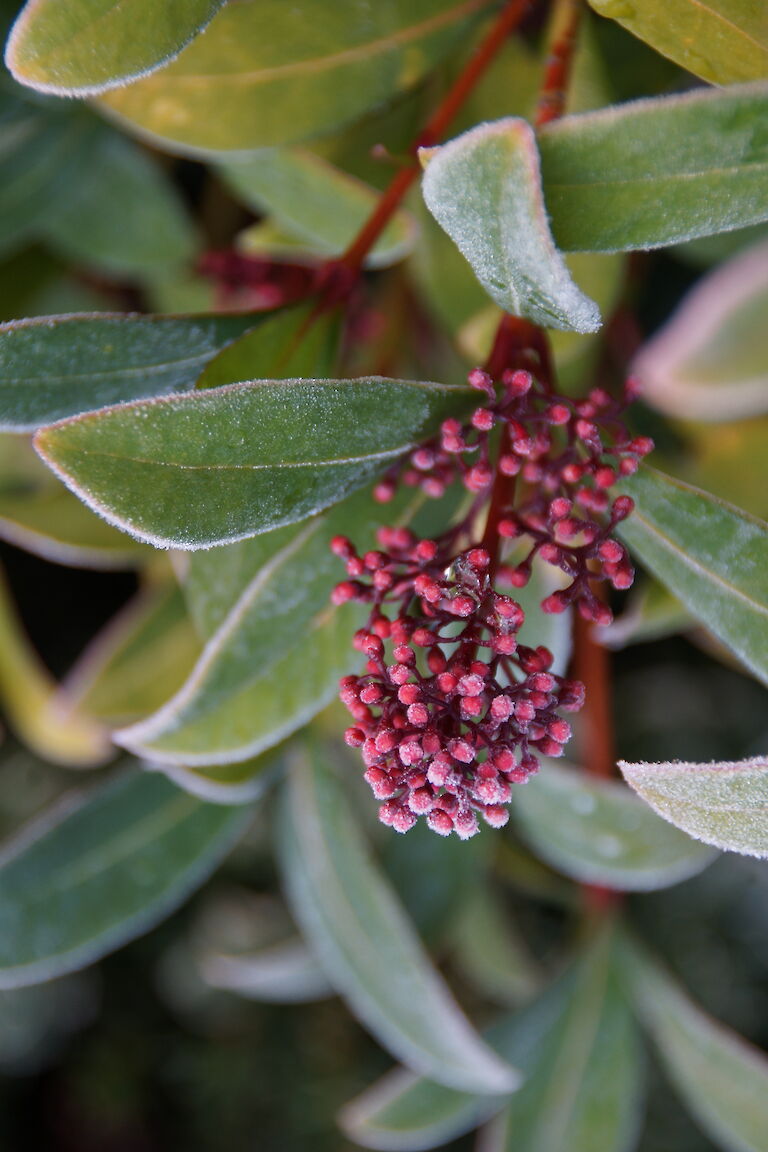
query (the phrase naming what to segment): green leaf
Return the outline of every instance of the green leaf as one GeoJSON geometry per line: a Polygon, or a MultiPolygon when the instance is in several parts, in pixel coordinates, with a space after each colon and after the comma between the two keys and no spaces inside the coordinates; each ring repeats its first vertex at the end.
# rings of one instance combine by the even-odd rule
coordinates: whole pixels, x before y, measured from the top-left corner
{"type": "Polygon", "coordinates": [[[645,466],[622,487],[636,502],[635,512],[621,525],[620,534],[636,556],[704,626],[722,641],[757,678],[768,684],[768,524],[713,496],[645,466]]]}
{"type": "Polygon", "coordinates": [[[522,119],[512,118],[478,126],[440,148],[422,151],[427,166],[421,187],[427,207],[463,253],[488,294],[504,310],[544,326],[581,332],[595,332],[601,324],[598,307],[578,290],[553,242],[542,197],[538,156],[533,129],[522,119]]]}
{"type": "Polygon", "coordinates": [[[83,712],[112,725],[134,722],[161,707],[180,687],[199,656],[200,643],[181,592],[175,583],[150,582],[98,633],[69,672],[62,686],[62,693],[83,712]]]}
{"type": "Polygon", "coordinates": [[[567,998],[562,1015],[536,1052],[532,1063],[527,1065],[528,1079],[492,1127],[487,1146],[489,1152],[503,1149],[512,1152],[628,1152],[636,1146],[641,1122],[641,1082],[638,1047],[634,1024],[627,1006],[610,931],[600,934],[566,978],[567,998]]]}
{"type": "Polygon", "coordinates": [[[344,498],[435,431],[443,417],[468,405],[469,388],[378,378],[351,380],[263,380],[118,406],[70,419],[39,431],[34,442],[37,450],[64,482],[111,523],[154,545],[194,549],[234,541],[304,519],[344,498]]]}
{"type": "Polygon", "coordinates": [[[567,251],[622,251],[650,248],[739,228],[768,219],[768,134],[764,127],[768,110],[768,84],[754,84],[719,90],[698,89],[683,95],[638,101],[554,122],[541,130],[538,137],[545,197],[556,244],[567,251]]]}
{"type": "Polygon", "coordinates": [[[457,1006],[443,980],[431,965],[388,884],[371,859],[340,784],[320,754],[296,753],[292,764],[281,829],[280,856],[293,912],[337,991],[384,1046],[415,1069],[449,1086],[492,1094],[514,1089],[518,1075],[486,1046],[457,1006]]]}
{"type": "Polygon", "coordinates": [[[672,1081],[698,1123],[727,1152],[762,1152],[768,1145],[768,1059],[764,1053],[702,1011],[644,949],[633,946],[627,949],[626,966],[634,994],[672,1081]]]}
{"type": "MultiPolygon", "coordinates": [[[[261,150],[250,159],[219,164],[218,170],[236,195],[249,207],[260,213],[267,214],[287,233],[310,245],[317,254],[328,256],[341,255],[376,207],[379,196],[376,190],[337,168],[321,157],[307,150],[295,149],[261,150]]],[[[415,223],[405,212],[399,211],[392,218],[366,259],[366,266],[374,268],[386,267],[401,260],[409,254],[415,241],[415,223]]],[[[249,251],[249,230],[239,235],[238,246],[249,251]]]]}
{"type": "Polygon", "coordinates": [[[641,3],[632,3],[627,0],[589,0],[591,7],[602,16],[614,19],[630,32],[690,72],[713,84],[723,85],[765,78],[768,68],[768,23],[761,0],[717,0],[705,4],[695,0],[645,0],[641,3]]]}
{"type": "Polygon", "coordinates": [[[128,277],[167,274],[193,257],[197,244],[195,233],[183,203],[170,182],[157,165],[131,141],[113,131],[103,130],[98,134],[85,179],[78,180],[62,205],[54,204],[42,223],[41,233],[51,246],[69,260],[110,274],[128,277]]]}
{"type": "Polygon", "coordinates": [[[724,849],[758,857],[768,857],[768,759],[761,757],[737,762],[709,763],[628,763],[620,760],[619,766],[628,784],[661,816],[697,839],[724,849]]]}
{"type": "Polygon", "coordinates": [[[660,819],[622,784],[587,776],[578,771],[548,761],[538,775],[516,791],[511,813],[523,836],[541,857],[566,874],[583,882],[629,891],[645,891],[673,885],[699,872],[711,862],[715,855],[711,849],[695,843],[660,819]]]}
{"type": "Polygon", "coordinates": [[[254,953],[231,955],[207,951],[198,961],[201,974],[206,983],[213,988],[231,992],[250,1000],[278,1003],[299,1003],[315,1001],[333,995],[333,989],[321,967],[300,937],[293,937],[281,943],[266,947],[254,953]]]}
{"type": "Polygon", "coordinates": [[[145,316],[126,314],[83,314],[20,320],[0,325],[0,430],[26,432],[71,415],[118,402],[191,388],[204,365],[226,344],[257,324],[258,318],[249,315],[145,316]]]}
{"type": "Polygon", "coordinates": [[[159,4],[154,0],[69,0],[65,6],[54,0],[28,0],[13,28],[6,48],[5,63],[17,81],[40,91],[63,95],[89,95],[147,74],[173,59],[209,22],[225,0],[167,0],[159,4]]]}
{"type": "Polygon", "coordinates": [[[8,434],[0,435],[0,538],[20,548],[58,564],[109,570],[136,566],[155,554],[149,548],[118,532],[95,515],[61,485],[42,464],[25,438],[8,434]]]}
{"type": "Polygon", "coordinates": [[[0,987],[9,988],[44,981],[89,964],[151,928],[178,907],[203,882],[242,833],[251,811],[205,804],[184,793],[157,774],[130,773],[102,784],[76,801],[56,807],[5,849],[0,866],[0,987]]]}
{"type": "Polygon", "coordinates": [[[344,502],[332,512],[298,525],[290,525],[228,547],[194,554],[184,589],[196,624],[208,643],[185,682],[159,711],[115,736],[119,743],[158,762],[197,767],[238,761],[258,755],[307,721],[334,696],[339,677],[355,660],[350,641],[359,622],[359,609],[350,604],[337,617],[330,605],[330,593],[344,571],[329,545],[334,535],[352,532],[360,543],[371,537],[373,526],[392,514],[392,505],[381,508],[366,491],[344,502]]]}
{"type": "Polygon", "coordinates": [[[672,317],[639,352],[631,371],[643,385],[643,400],[670,416],[691,420],[731,421],[768,412],[768,331],[762,320],[768,307],[768,242],[744,251],[699,281],[672,317]]]}
{"type": "MultiPolygon", "coordinates": [[[[531,1005],[492,1026],[485,1035],[503,1057],[526,1069],[526,1082],[512,1097],[502,1126],[494,1128],[489,1148],[503,1147],[508,1129],[516,1152],[598,1152],[629,1152],[638,1127],[639,1068],[636,1036],[621,990],[610,940],[601,935],[569,970],[531,1005]]],[[[339,1120],[350,1137],[362,1146],[396,1152],[411,1152],[436,1147],[470,1130],[497,1111],[500,1101],[457,1092],[397,1068],[344,1107],[339,1120]]]]}
{"type": "Polygon", "coordinates": [[[243,0],[225,6],[208,29],[174,62],[160,72],[101,98],[105,107],[145,134],[174,145],[177,150],[192,154],[248,150],[296,142],[345,125],[417,83],[448,52],[462,43],[473,19],[488,7],[488,0],[413,0],[372,6],[367,0],[299,1],[287,5],[281,0],[243,0]]]}
{"type": "Polygon", "coordinates": [[[45,760],[73,767],[90,767],[101,764],[110,759],[113,752],[107,732],[101,725],[80,711],[57,690],[57,686],[28,640],[3,576],[0,570],[0,698],[7,723],[22,742],[45,760]]]}
{"type": "MultiPolygon", "coordinates": [[[[272,782],[276,774],[282,767],[278,754],[268,754],[236,763],[208,764],[201,767],[179,764],[167,764],[148,761],[146,766],[153,770],[161,770],[169,779],[192,795],[215,804],[232,805],[241,805],[260,798],[272,782]]],[[[266,706],[270,707],[272,703],[267,685],[264,694],[266,706]]],[[[296,678],[300,674],[295,666],[290,669],[296,678]]],[[[275,701],[277,707],[282,706],[282,697],[275,701]]]]}

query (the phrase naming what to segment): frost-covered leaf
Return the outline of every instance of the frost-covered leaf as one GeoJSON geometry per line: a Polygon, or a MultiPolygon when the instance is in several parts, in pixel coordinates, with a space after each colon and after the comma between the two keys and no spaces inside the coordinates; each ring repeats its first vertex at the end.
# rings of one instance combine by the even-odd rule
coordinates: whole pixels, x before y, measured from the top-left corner
{"type": "Polygon", "coordinates": [[[651,890],[675,884],[699,872],[711,862],[715,854],[713,850],[695,842],[659,818],[623,784],[593,777],[550,761],[526,785],[515,790],[511,813],[523,836],[541,857],[560,870],[580,881],[629,891],[651,890]]]}
{"type": "Polygon", "coordinates": [[[108,313],[54,316],[15,321],[0,325],[0,430],[26,432],[70,415],[127,400],[190,389],[206,363],[227,344],[258,323],[258,318],[245,315],[149,316],[108,313]]]}
{"type": "Polygon", "coordinates": [[[138,566],[153,554],[151,550],[112,528],[88,509],[59,483],[42,464],[25,437],[0,432],[0,539],[57,564],[108,570],[138,566]]]}
{"type": "MultiPolygon", "coordinates": [[[[272,149],[261,151],[251,158],[219,165],[219,171],[237,196],[253,209],[267,215],[289,235],[307,244],[317,255],[334,256],[343,252],[376,207],[378,194],[374,189],[337,168],[318,155],[303,149],[272,149]]],[[[386,267],[403,259],[412,249],[415,239],[415,222],[402,210],[395,214],[366,258],[366,266],[374,268],[386,267]]],[[[249,252],[249,229],[238,236],[238,246],[249,252]]]]}
{"type": "Polygon", "coordinates": [[[768,524],[711,495],[644,465],[637,474],[623,484],[624,490],[634,498],[636,509],[622,525],[619,532],[634,554],[704,626],[722,641],[757,678],[768,684],[768,524]]]}
{"type": "Polygon", "coordinates": [[[280,857],[292,910],[335,988],[384,1047],[415,1069],[449,1086],[491,1094],[512,1090],[518,1082],[518,1074],[483,1042],[452,998],[451,993],[429,961],[386,880],[371,858],[342,788],[326,761],[327,752],[296,751],[293,759],[281,826],[280,857]]]}
{"type": "Polygon", "coordinates": [[[637,945],[626,950],[626,967],[634,994],[672,1081],[691,1112],[704,1130],[725,1152],[762,1152],[768,1145],[768,1056],[741,1037],[710,1017],[698,1007],[650,955],[637,945]]]}
{"type": "Polygon", "coordinates": [[[504,310],[544,326],[581,332],[597,331],[601,323],[598,307],[578,290],[552,240],[542,196],[538,154],[534,132],[523,119],[511,118],[476,127],[442,147],[421,152],[427,166],[421,187],[427,207],[456,244],[493,300],[504,310]]]}
{"type": "Polygon", "coordinates": [[[357,380],[262,380],[116,406],[66,420],[38,431],[35,448],[66,484],[110,522],[149,543],[192,550],[238,540],[304,519],[344,498],[436,430],[441,420],[471,403],[469,388],[371,377],[357,380]]]}
{"type": "Polygon", "coordinates": [[[0,868],[0,988],[10,988],[47,980],[87,965],[148,930],[178,907],[207,877],[238,838],[251,815],[250,810],[205,804],[181,791],[160,775],[132,772],[102,784],[77,799],[54,808],[4,848],[0,868]]]}
{"type": "Polygon", "coordinates": [[[625,0],[589,0],[591,7],[600,15],[617,20],[623,27],[690,72],[713,84],[724,85],[765,78],[768,71],[768,22],[762,0],[711,0],[705,4],[697,0],[644,0],[640,3],[629,3],[625,0]]]}
{"type": "Polygon", "coordinates": [[[691,420],[731,421],[768,412],[768,327],[762,322],[768,308],[768,243],[763,243],[738,255],[699,281],[664,327],[641,349],[631,369],[643,385],[643,400],[670,416],[691,420]]]}
{"type": "Polygon", "coordinates": [[[485,1147],[488,1152],[610,1152],[632,1152],[640,1131],[642,1083],[636,1030],[626,999],[610,926],[586,949],[563,980],[565,997],[562,1013],[526,1067],[529,1077],[491,1128],[485,1147]]]}
{"type": "Polygon", "coordinates": [[[566,251],[622,251],[651,248],[747,226],[768,219],[768,140],[762,128],[768,109],[768,83],[716,89],[700,88],[682,95],[643,100],[563,119],[546,126],[538,135],[545,198],[555,242],[566,251]]]}
{"type": "MultiPolygon", "coordinates": [[[[611,944],[604,936],[586,949],[580,960],[532,1004],[493,1025],[486,1033],[489,1042],[507,1059],[526,1070],[526,1081],[512,1097],[501,1124],[494,1128],[490,1147],[503,1148],[509,1131],[510,1146],[521,1152],[628,1152],[636,1135],[640,1086],[636,1035],[623,997],[611,944]]],[[[497,1111],[501,1103],[446,1088],[397,1068],[344,1107],[339,1120],[350,1137],[362,1146],[396,1152],[411,1152],[436,1147],[470,1130],[497,1111]]]]}
{"type": "Polygon", "coordinates": [[[618,763],[627,782],[660,815],[695,838],[723,849],[761,857],[768,857],[768,758],[759,757],[737,762],[707,763],[618,763]]]}
{"type": "Polygon", "coordinates": [[[393,513],[391,504],[384,509],[366,492],[353,496],[328,513],[297,525],[289,525],[228,547],[193,555],[184,588],[198,630],[208,643],[177,693],[152,715],[115,735],[118,741],[134,751],[162,764],[180,764],[207,773],[210,766],[253,758],[305,723],[335,695],[338,679],[352,660],[351,638],[360,617],[359,608],[348,604],[339,614],[330,607],[330,594],[344,570],[330,549],[330,540],[337,534],[352,533],[361,546],[372,540],[372,527],[393,513]]]}
{"type": "Polygon", "coordinates": [[[348,124],[379,104],[414,86],[434,65],[465,38],[473,20],[489,7],[489,0],[414,0],[372,5],[364,0],[241,0],[226,5],[207,29],[174,62],[153,75],[101,97],[104,106],[139,131],[191,154],[243,151],[297,142],[348,124]]]}
{"type": "Polygon", "coordinates": [[[65,5],[56,0],[28,0],[13,27],[6,47],[5,62],[16,80],[40,91],[64,95],[89,95],[145,75],[170,61],[202,30],[225,0],[127,0],[68,0],[65,5]]]}

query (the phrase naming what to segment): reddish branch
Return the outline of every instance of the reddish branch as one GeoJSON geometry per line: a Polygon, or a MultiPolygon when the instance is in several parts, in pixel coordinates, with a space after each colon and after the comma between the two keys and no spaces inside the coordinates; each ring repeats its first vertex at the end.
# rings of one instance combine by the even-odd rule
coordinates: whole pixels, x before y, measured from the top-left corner
{"type": "Polygon", "coordinates": [[[581,13],[581,0],[561,0],[555,11],[556,22],[553,40],[546,66],[534,123],[539,128],[563,115],[581,13]]]}
{"type": "Polygon", "coordinates": [[[501,48],[509,35],[521,22],[529,6],[529,0],[508,0],[495,23],[409,150],[413,156],[413,163],[399,171],[383,194],[376,209],[347,250],[337,263],[348,269],[357,271],[396,211],[410,188],[417,178],[420,170],[417,155],[419,148],[432,146],[438,143],[454,118],[501,48]]]}

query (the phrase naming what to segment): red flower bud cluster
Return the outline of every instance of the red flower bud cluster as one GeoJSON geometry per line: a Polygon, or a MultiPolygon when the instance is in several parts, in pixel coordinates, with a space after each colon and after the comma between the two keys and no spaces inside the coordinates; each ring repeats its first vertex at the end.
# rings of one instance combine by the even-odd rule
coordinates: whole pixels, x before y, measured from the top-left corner
{"type": "Polygon", "coordinates": [[[489,575],[491,559],[485,548],[471,548],[448,562],[435,541],[418,539],[405,529],[381,529],[379,539],[383,549],[358,556],[351,542],[340,536],[333,541],[333,550],[346,561],[350,579],[336,586],[333,599],[337,604],[352,599],[373,604],[368,626],[356,634],[354,646],[368,658],[364,674],[341,680],[341,697],[356,722],[344,735],[348,744],[361,747],[367,781],[380,804],[380,819],[400,832],[407,832],[421,815],[440,836],[456,832],[463,840],[478,832],[478,814],[494,828],[506,824],[512,784],[522,782],[538,769],[537,754],[560,756],[571,729],[557,711],[576,711],[583,702],[583,685],[551,674],[552,655],[546,648],[531,649],[518,644],[517,633],[525,616],[516,601],[495,591],[489,575]]]}
{"type": "Polygon", "coordinates": [[[512,784],[523,782],[538,769],[538,755],[559,756],[571,730],[559,712],[577,711],[583,703],[583,685],[551,674],[552,654],[518,644],[523,612],[517,601],[496,591],[493,576],[514,588],[527,583],[535,556],[564,571],[571,583],[546,597],[541,606],[545,612],[560,612],[574,604],[585,618],[608,624],[611,612],[591,585],[604,580],[619,590],[630,586],[634,575],[625,549],[611,532],[633,509],[631,497],[609,495],[616,481],[633,473],[653,445],[647,438],[632,438],[620,418],[634,391],[631,383],[621,402],[597,387],[582,401],[559,396],[525,370],[506,370],[497,384],[481,369],[473,370],[468,382],[485,396],[467,424],[446,419],[437,438],[414,450],[405,465],[391,470],[374,490],[379,501],[388,501],[401,481],[437,498],[458,478],[474,497],[463,521],[436,540],[419,540],[405,528],[379,530],[380,548],[360,556],[347,538],[335,537],[331,548],[346,562],[348,578],[334,588],[333,603],[355,600],[372,604],[367,627],[356,635],[355,646],[367,659],[365,673],[341,680],[341,697],[356,722],[346,733],[347,744],[361,747],[368,782],[380,804],[380,819],[400,832],[407,832],[421,815],[435,832],[468,838],[478,831],[478,815],[495,828],[506,824],[512,784]],[[490,504],[482,546],[458,549],[459,540],[472,541],[477,516],[490,504]],[[504,564],[501,553],[505,540],[522,541],[523,558],[504,564]]]}

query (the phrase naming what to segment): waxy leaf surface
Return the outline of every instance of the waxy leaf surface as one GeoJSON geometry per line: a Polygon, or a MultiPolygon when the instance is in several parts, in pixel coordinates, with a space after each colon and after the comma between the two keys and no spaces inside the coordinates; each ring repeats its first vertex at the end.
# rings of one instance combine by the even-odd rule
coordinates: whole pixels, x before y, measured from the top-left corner
{"type": "Polygon", "coordinates": [[[768,524],[705,492],[645,466],[623,486],[636,502],[635,512],[621,525],[620,534],[635,555],[704,626],[722,641],[757,678],[768,684],[768,524]]]}
{"type": "Polygon", "coordinates": [[[720,89],[698,89],[684,95],[643,100],[556,121],[539,131],[538,140],[545,197],[555,242],[566,251],[622,251],[651,248],[738,228],[768,219],[768,83],[720,89]]]}
{"type": "Polygon", "coordinates": [[[672,417],[701,421],[732,421],[768,412],[768,328],[763,320],[768,311],[768,242],[742,252],[698,282],[666,325],[639,351],[631,370],[643,386],[643,400],[672,417]]]}
{"type": "Polygon", "coordinates": [[[40,91],[64,95],[89,95],[126,82],[160,67],[179,53],[184,46],[205,27],[225,0],[134,0],[68,0],[65,5],[56,0],[28,0],[14,25],[6,49],[5,62],[16,80],[40,91]]]}
{"type": "Polygon", "coordinates": [[[141,131],[189,153],[243,151],[296,142],[347,124],[417,83],[447,52],[462,42],[473,19],[489,7],[488,0],[408,0],[373,5],[364,0],[299,0],[289,5],[282,0],[241,0],[226,5],[207,30],[174,61],[160,72],[101,98],[104,106],[141,131]]]}
{"type": "MultiPolygon", "coordinates": [[[[490,1027],[486,1039],[503,1057],[526,1069],[526,1080],[512,1097],[499,1123],[489,1131],[487,1148],[499,1149],[508,1145],[522,1152],[596,1152],[629,1152],[637,1132],[639,1084],[637,1043],[632,1021],[621,993],[613,948],[605,937],[588,946],[584,957],[532,1004],[490,1027]]],[[[352,1139],[368,1148],[405,1152],[433,1148],[470,1130],[498,1110],[499,1102],[452,1090],[397,1068],[344,1107],[339,1120],[352,1139]]]]}
{"type": "MultiPolygon", "coordinates": [[[[376,207],[379,195],[373,188],[336,168],[322,157],[300,149],[271,149],[261,151],[251,158],[220,165],[219,170],[236,195],[257,212],[266,214],[291,236],[305,243],[318,255],[341,255],[376,207]]],[[[399,210],[388,224],[365,260],[368,267],[385,267],[402,259],[410,252],[415,241],[415,222],[404,212],[399,210]]],[[[249,251],[249,231],[239,235],[238,246],[249,251]]]]}
{"type": "Polygon", "coordinates": [[[383,875],[372,861],[341,786],[320,752],[300,751],[293,761],[284,806],[280,845],[281,862],[292,909],[333,985],[385,1048],[417,1070],[449,1086],[492,1094],[514,1089],[518,1081],[517,1073],[497,1056],[476,1033],[429,960],[383,875]]]}
{"type": "Polygon", "coordinates": [[[148,930],[178,907],[208,876],[244,829],[251,811],[206,804],[179,790],[160,775],[137,773],[122,776],[96,788],[75,803],[60,805],[6,846],[0,864],[0,987],[8,988],[47,980],[91,963],[148,930]]]}
{"type": "Polygon", "coordinates": [[[8,322],[0,325],[0,429],[17,432],[32,431],[41,425],[109,404],[191,388],[207,361],[228,343],[259,323],[255,317],[243,315],[145,316],[126,314],[76,314],[8,322]]]}
{"type": "Polygon", "coordinates": [[[768,1145],[768,1056],[735,1033],[707,1015],[645,951],[634,945],[626,954],[626,967],[634,994],[670,1077],[686,1105],[706,1133],[726,1152],[762,1152],[768,1145]]]}
{"type": "Polygon", "coordinates": [[[675,884],[699,872],[711,862],[715,854],[713,850],[692,840],[660,819],[624,786],[618,783],[586,776],[583,772],[562,767],[550,761],[526,785],[515,790],[511,813],[523,836],[541,857],[566,874],[580,881],[628,891],[650,890],[675,884]]]}
{"type": "Polygon", "coordinates": [[[690,72],[713,84],[723,85],[765,78],[768,73],[768,19],[762,0],[710,0],[706,3],[696,0],[644,0],[640,3],[629,3],[625,0],[589,0],[591,7],[600,15],[614,19],[630,32],[690,72]]]}
{"type": "Polygon", "coordinates": [[[565,998],[562,1012],[534,1055],[533,1062],[526,1065],[528,1077],[494,1125],[487,1145],[489,1152],[582,1152],[629,1152],[635,1146],[641,1121],[641,1075],[635,1026],[626,1001],[610,929],[597,938],[563,979],[565,998]]]}
{"type": "Polygon", "coordinates": [[[344,498],[437,429],[441,420],[470,402],[469,389],[422,382],[367,378],[356,380],[262,380],[114,407],[76,417],[39,431],[35,447],[63,481],[113,524],[154,545],[194,549],[238,540],[304,519],[344,498]]]}
{"type": "Polygon", "coordinates": [[[534,132],[523,119],[512,118],[476,127],[442,147],[422,153],[427,165],[421,188],[428,208],[465,256],[483,287],[502,309],[543,326],[588,333],[600,328],[599,308],[577,288],[552,240],[542,196],[538,157],[534,132]]]}
{"type": "Polygon", "coordinates": [[[768,857],[768,758],[757,758],[736,762],[708,763],[619,763],[624,778],[657,813],[695,838],[723,849],[760,857],[768,857]]]}

